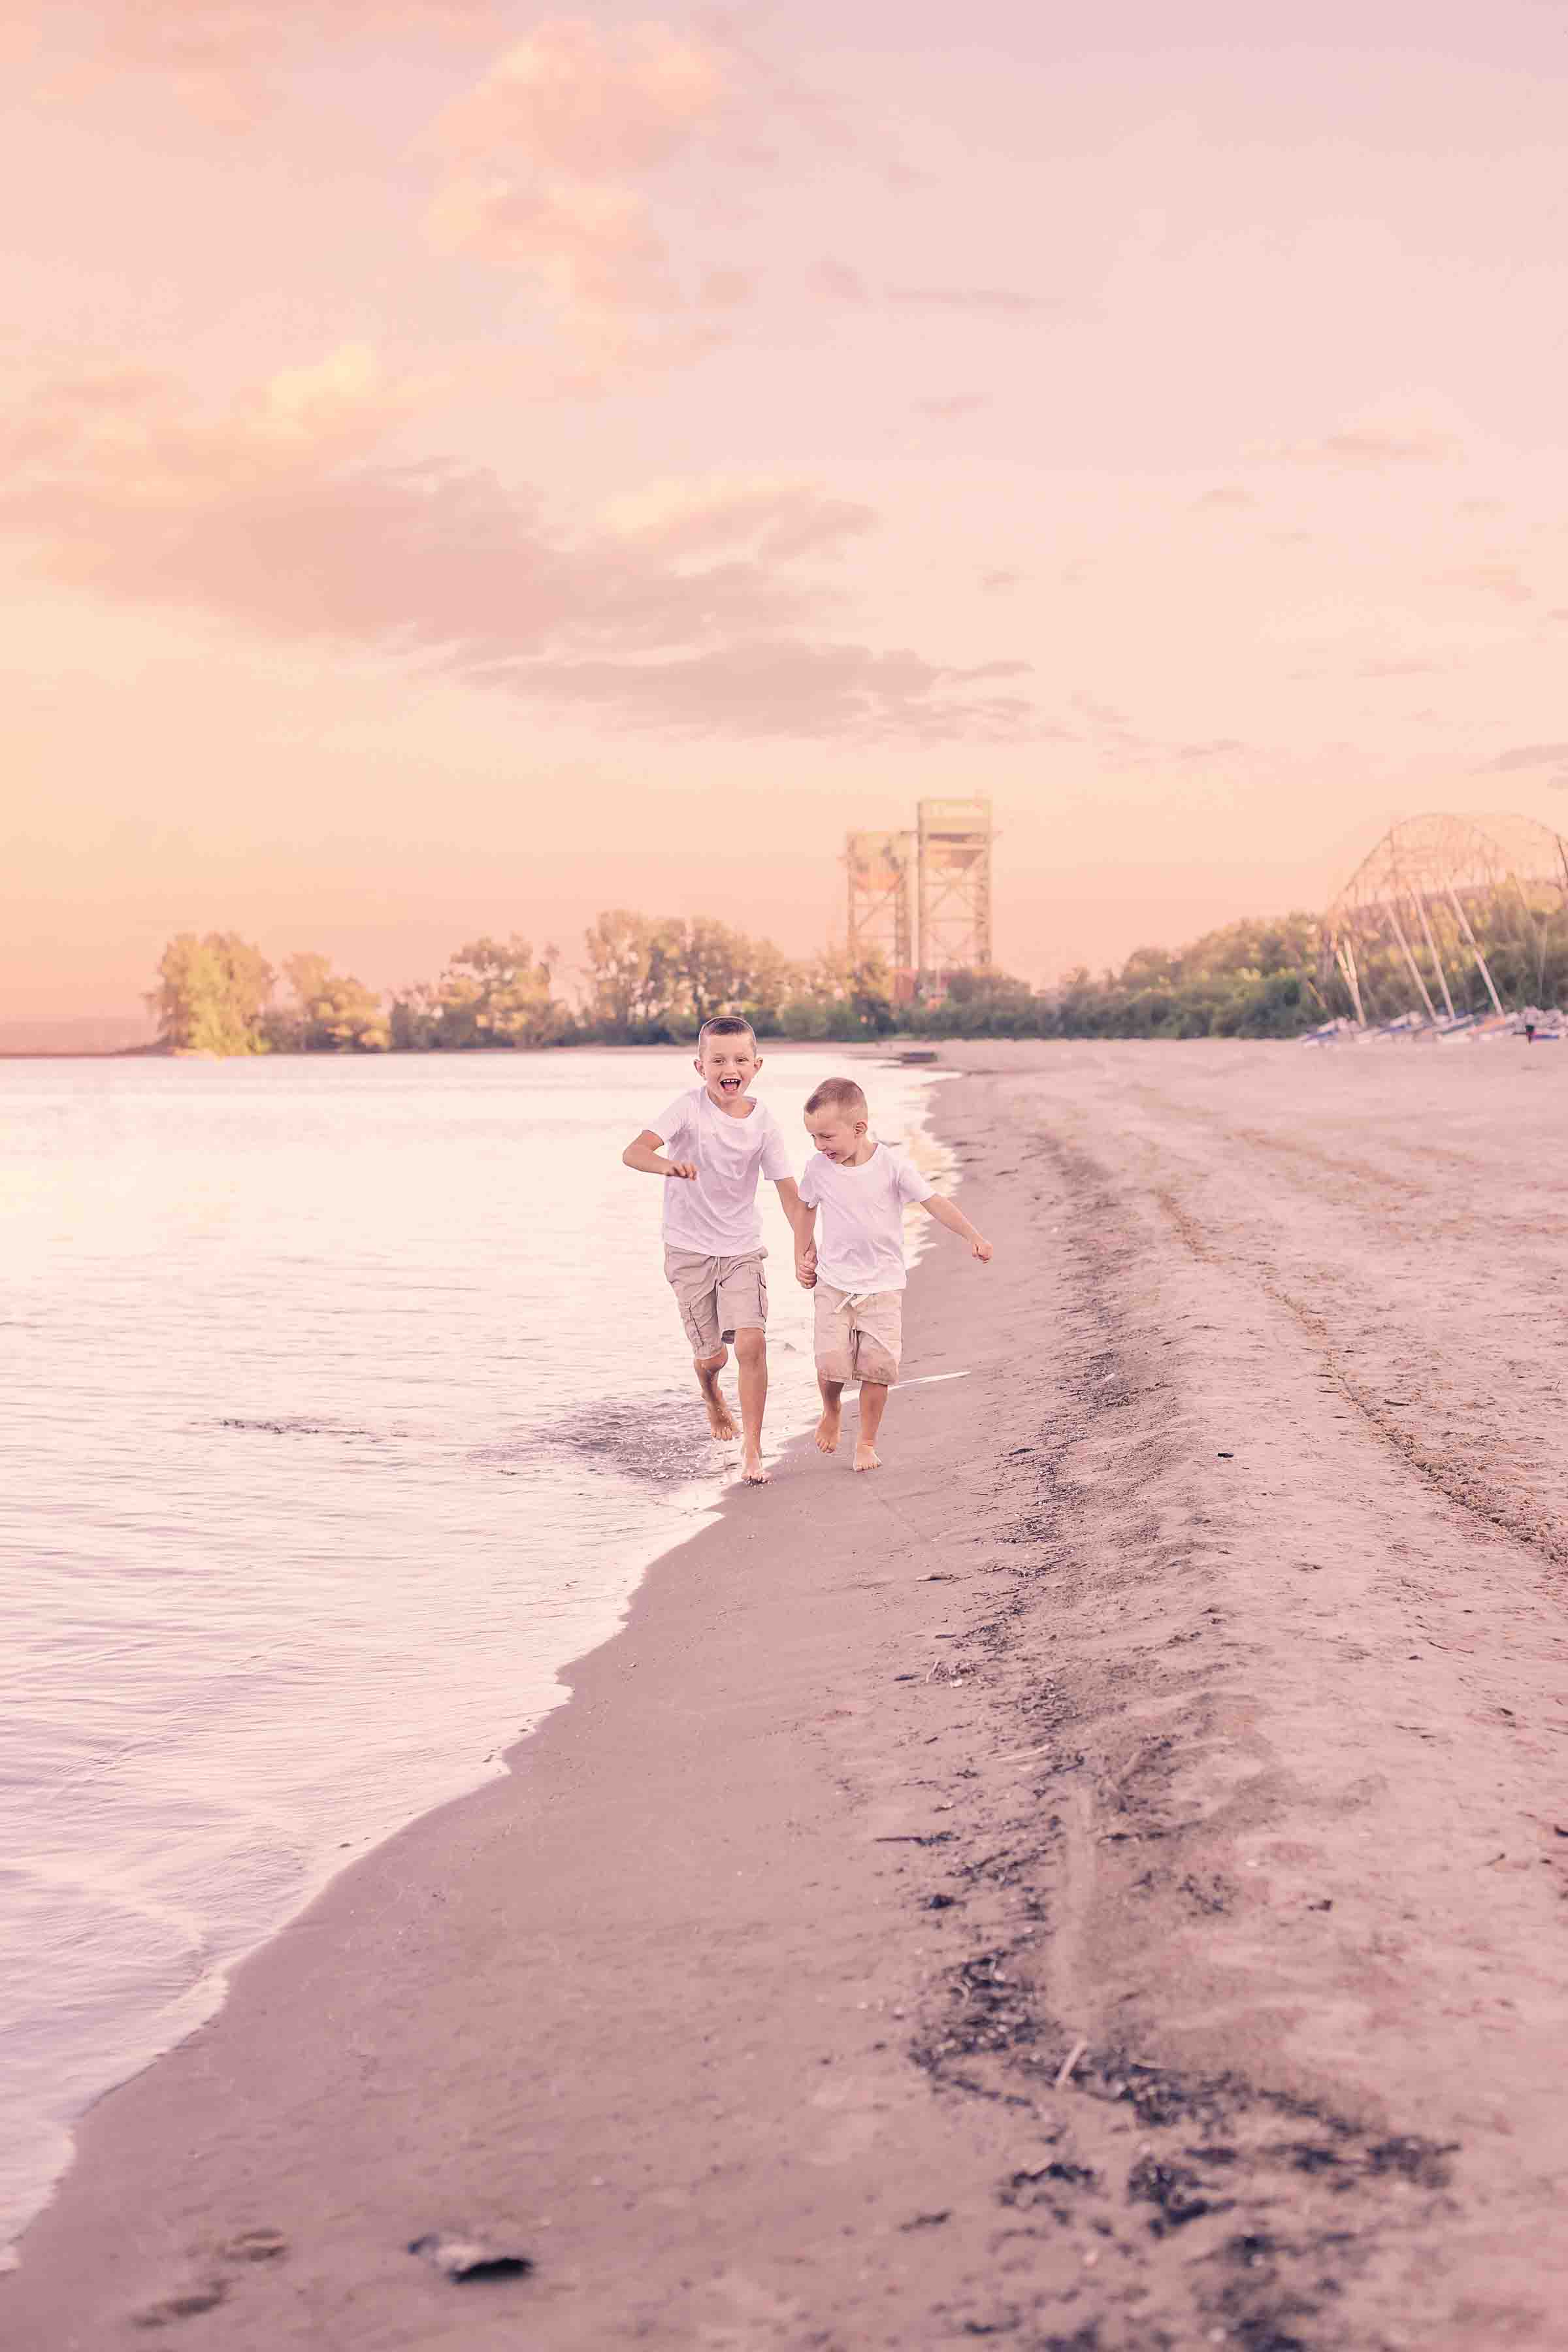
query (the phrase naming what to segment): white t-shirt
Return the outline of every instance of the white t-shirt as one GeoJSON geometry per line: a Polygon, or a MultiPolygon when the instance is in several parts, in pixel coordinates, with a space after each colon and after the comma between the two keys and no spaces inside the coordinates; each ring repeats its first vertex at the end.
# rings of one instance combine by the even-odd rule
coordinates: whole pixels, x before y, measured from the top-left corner
{"type": "Polygon", "coordinates": [[[902,1150],[879,1142],[868,1160],[858,1167],[834,1162],[816,1151],[808,1159],[799,1187],[802,1203],[821,1209],[816,1254],[819,1278],[837,1289],[859,1296],[904,1288],[907,1278],[903,1251],[903,1208],[932,1198],[935,1190],[902,1150]]]}
{"type": "Polygon", "coordinates": [[[766,1108],[755,1102],[746,1118],[737,1118],[715,1107],[703,1086],[678,1097],[651,1126],[670,1160],[694,1162],[699,1171],[695,1180],[669,1178],[664,1187],[663,1235],[668,1246],[711,1256],[741,1255],[761,1248],[763,1229],[756,1198],[759,1175],[775,1181],[794,1174],[781,1129],[766,1108]]]}

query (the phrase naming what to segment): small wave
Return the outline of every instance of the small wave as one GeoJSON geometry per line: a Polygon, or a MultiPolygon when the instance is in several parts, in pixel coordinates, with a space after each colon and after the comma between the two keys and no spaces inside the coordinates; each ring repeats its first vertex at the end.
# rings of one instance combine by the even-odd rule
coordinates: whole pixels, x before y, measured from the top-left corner
{"type": "Polygon", "coordinates": [[[223,1416],[215,1424],[221,1429],[283,1436],[298,1435],[321,1436],[380,1444],[389,1442],[382,1433],[345,1423],[299,1417],[258,1418],[223,1416]]]}
{"type": "Polygon", "coordinates": [[[575,1459],[584,1468],[663,1487],[692,1484],[715,1475],[728,1458],[707,1433],[696,1393],[653,1399],[598,1401],[563,1420],[532,1427],[518,1438],[477,1448],[468,1458],[501,1470],[515,1469],[543,1457],[575,1459]]]}

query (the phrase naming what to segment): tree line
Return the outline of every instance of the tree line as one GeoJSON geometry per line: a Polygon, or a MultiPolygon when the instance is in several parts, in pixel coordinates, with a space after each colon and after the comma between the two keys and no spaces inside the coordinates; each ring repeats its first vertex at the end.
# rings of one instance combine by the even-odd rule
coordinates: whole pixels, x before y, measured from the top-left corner
{"type": "MultiPolygon", "coordinates": [[[[998,971],[955,973],[939,1001],[900,1003],[892,972],[878,956],[855,960],[831,950],[804,962],[713,918],[652,918],[618,908],[601,914],[584,933],[583,961],[569,995],[560,981],[560,950],[520,937],[481,937],[462,945],[436,980],[378,993],[317,954],[293,954],[275,969],[257,946],[234,933],[181,934],[167,944],[149,1001],[165,1049],[205,1053],[447,1051],[571,1044],[682,1044],[717,1012],[742,1012],[760,1036],[845,1043],[898,1033],[939,1037],[1291,1037],[1353,1010],[1315,917],[1299,912],[1273,921],[1248,919],[1209,932],[1180,950],[1139,948],[1117,969],[1073,971],[1045,990],[998,971]]],[[[1568,925],[1528,932],[1501,915],[1479,940],[1506,1003],[1568,1004],[1568,925]]],[[[1394,945],[1363,949],[1360,979],[1371,1017],[1403,1010],[1411,992],[1394,945]]],[[[1484,985],[1475,970],[1449,974],[1458,1010],[1487,1010],[1484,985]]]]}

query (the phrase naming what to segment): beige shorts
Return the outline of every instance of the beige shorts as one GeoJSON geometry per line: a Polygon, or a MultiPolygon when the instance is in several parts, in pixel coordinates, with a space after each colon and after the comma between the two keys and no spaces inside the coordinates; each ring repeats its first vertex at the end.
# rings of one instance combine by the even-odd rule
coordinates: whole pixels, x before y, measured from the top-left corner
{"type": "Polygon", "coordinates": [[[898,1381],[901,1351],[901,1290],[859,1295],[844,1292],[819,1279],[815,1287],[815,1351],[817,1371],[826,1380],[842,1382],[858,1381],[890,1386],[898,1381]]]}
{"type": "Polygon", "coordinates": [[[722,1344],[732,1341],[738,1329],[766,1328],[768,1300],[763,1250],[731,1256],[711,1256],[667,1246],[665,1253],[665,1274],[674,1290],[686,1332],[696,1357],[712,1357],[722,1344]]]}

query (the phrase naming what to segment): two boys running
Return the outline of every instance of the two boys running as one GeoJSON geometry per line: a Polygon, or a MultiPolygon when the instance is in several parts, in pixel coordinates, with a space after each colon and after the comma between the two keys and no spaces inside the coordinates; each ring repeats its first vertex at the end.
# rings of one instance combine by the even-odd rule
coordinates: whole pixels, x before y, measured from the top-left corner
{"type": "Polygon", "coordinates": [[[663,1220],[666,1275],[677,1297],[713,1435],[731,1439],[735,1427],[718,1383],[732,1342],[738,1363],[744,1481],[767,1483],[760,1448],[767,1385],[765,1342],[767,1289],[757,1190],[763,1177],[773,1182],[794,1234],[796,1280],[815,1291],[816,1362],[824,1407],[816,1443],[827,1454],[839,1444],[843,1388],[858,1381],[861,1412],[853,1467],[863,1472],[880,1466],[875,1440],[900,1360],[904,1205],[916,1202],[986,1261],[993,1247],[950,1202],[936,1193],[905,1153],[871,1138],[865,1093],[849,1078],[826,1079],[806,1100],[805,1125],[814,1148],[797,1188],[780,1127],[748,1091],[763,1063],[748,1023],[727,1014],[702,1024],[695,1066],[703,1083],[680,1096],[621,1155],[626,1167],[667,1179],[663,1220]]]}

